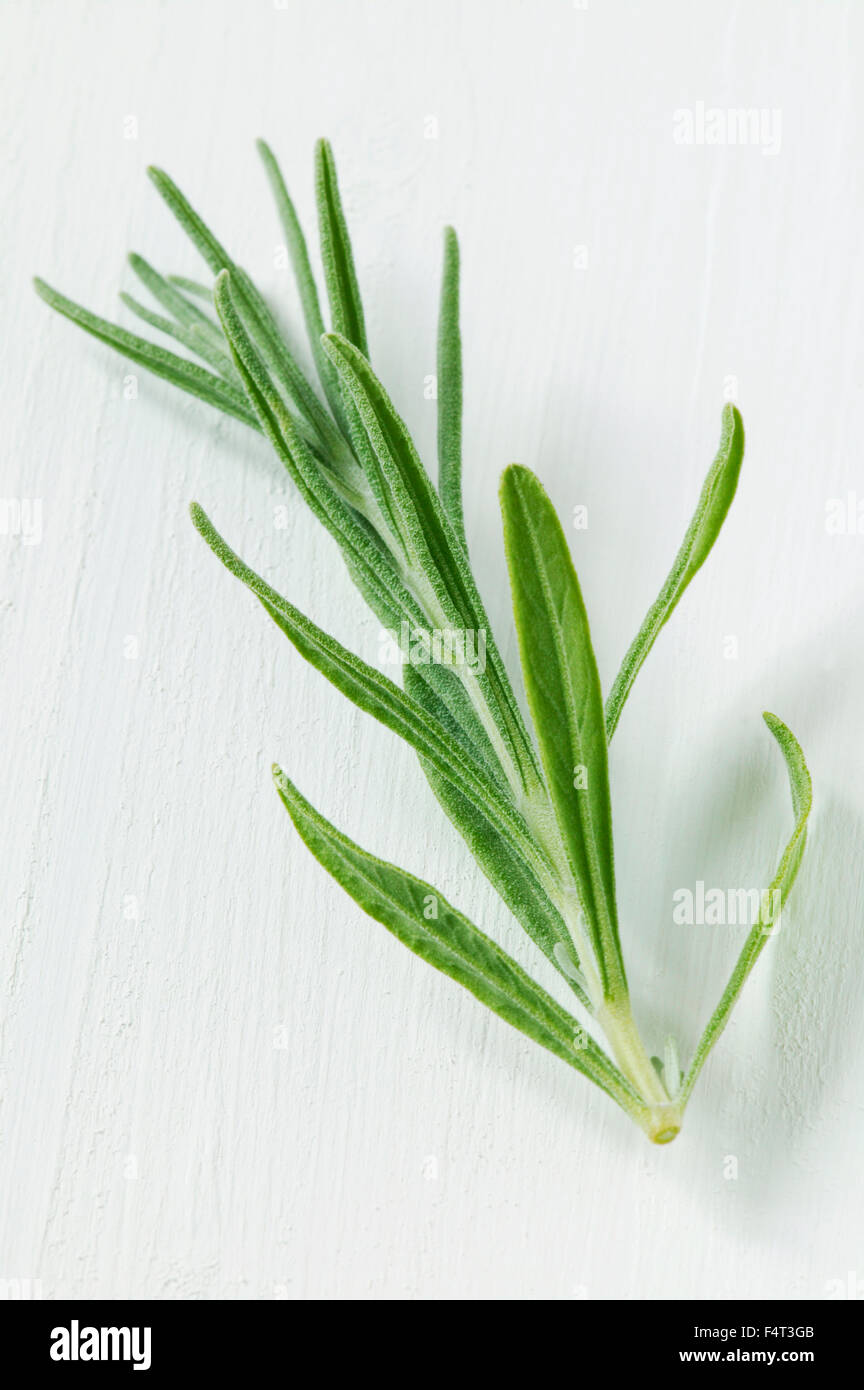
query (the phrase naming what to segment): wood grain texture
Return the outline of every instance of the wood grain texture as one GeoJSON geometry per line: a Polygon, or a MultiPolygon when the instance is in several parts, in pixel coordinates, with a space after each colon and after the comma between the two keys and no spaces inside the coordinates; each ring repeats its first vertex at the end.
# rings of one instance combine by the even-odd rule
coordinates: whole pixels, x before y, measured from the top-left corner
{"type": "Polygon", "coordinates": [[[821,1297],[862,1266],[864,788],[862,594],[864,535],[826,532],[826,501],[864,493],[861,131],[864,12],[857,4],[603,3],[391,0],[182,4],[70,2],[2,7],[2,499],[42,499],[42,543],[0,534],[1,798],[0,1280],[39,1279],[44,1296],[191,1298],[512,1298],[821,1297]],[[270,139],[311,232],[313,140],[333,140],[355,243],[373,358],[428,459],[434,458],[435,319],[442,225],[456,225],[462,246],[467,533],[506,658],[516,665],[495,491],[500,468],[516,459],[537,471],[566,519],[585,504],[590,524],[571,536],[605,687],[670,564],[715,448],[724,389],[735,390],[749,437],[740,490],[720,542],[642,672],[610,754],[622,933],[639,1016],[658,1051],[672,1030],[687,1057],[735,959],[741,931],[672,924],[676,888],[765,884],[791,824],[784,770],[759,715],[772,708],[796,731],[809,757],[817,796],[810,851],[792,906],[702,1080],[679,1142],[654,1151],[606,1099],[414,958],[345,898],[298,842],[268,780],[276,758],[315,804],[367,847],[428,878],[549,984],[549,972],[475,870],[408,753],[312,673],[198,541],[185,512],[194,497],[264,576],[371,661],[379,638],[320,527],[303,511],[261,440],[131,368],[46,310],[28,284],[35,271],[98,312],[114,314],[130,248],[168,272],[200,269],[143,175],[146,162],[163,164],[299,331],[301,322],[254,138],[270,139]],[[782,112],[780,148],[675,144],[674,112],[699,104],[782,112]]]}

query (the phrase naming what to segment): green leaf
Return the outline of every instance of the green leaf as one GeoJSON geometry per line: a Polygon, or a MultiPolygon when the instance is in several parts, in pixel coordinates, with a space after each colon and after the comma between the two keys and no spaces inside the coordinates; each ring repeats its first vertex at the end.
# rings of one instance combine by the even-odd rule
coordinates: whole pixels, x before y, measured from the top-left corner
{"type": "MultiPolygon", "coordinates": [[[[217,279],[216,302],[223,328],[249,399],[254,405],[264,431],[285,464],[305,501],[339,543],[353,582],[385,627],[399,633],[404,622],[411,632],[428,632],[428,618],[406,587],[389,552],[375,542],[376,538],[353,508],[347,505],[334,485],[333,475],[313,458],[296,421],[291,418],[237,312],[232,290],[232,273],[225,271],[217,279]]],[[[474,756],[493,779],[503,783],[503,775],[486,733],[457,673],[451,668],[432,664],[423,667],[424,680],[430,683],[460,729],[469,733],[474,756]]],[[[356,477],[351,478],[354,487],[359,486],[356,477]]]]}
{"type": "Polygon", "coordinates": [[[96,338],[110,346],[127,358],[159,377],[254,428],[258,429],[258,422],[243,392],[218,376],[179,356],[165,350],[134,334],[97,316],[64,296],[37,277],[33,283],[39,296],[54,309],[96,338]]]}
{"type": "Polygon", "coordinates": [[[232,281],[242,307],[242,313],[278,382],[288,397],[311,425],[320,440],[323,450],[341,458],[348,452],[346,443],[291,352],[268,305],[247,273],[240,266],[231,267],[232,281]]]}
{"type": "Polygon", "coordinates": [[[332,411],[337,419],[341,419],[343,408],[336,373],[321,344],[321,338],[325,331],[318,292],[311,266],[305,237],[276,158],[265,141],[259,139],[256,144],[264,166],[277,208],[296,280],[306,327],[317,371],[332,411]]]}
{"type": "MultiPolygon", "coordinates": [[[[344,475],[337,478],[313,456],[303,436],[300,422],[291,418],[234,306],[231,273],[226,271],[217,278],[216,301],[223,328],[248,396],[254,406],[264,432],[288,470],[304,501],[339,544],[353,582],[385,628],[399,631],[404,621],[412,631],[428,627],[424,612],[407,589],[388,552],[362,516],[344,500],[337,487],[345,488],[344,475]]],[[[462,724],[479,725],[458,680],[449,672],[430,667],[429,679],[440,686],[444,700],[462,724]]],[[[501,778],[499,767],[485,764],[493,777],[501,778]]]]}
{"type": "Polygon", "coordinates": [[[795,825],[767,894],[762,900],[757,920],[752,927],[719,1003],[700,1040],[681,1092],[681,1103],[685,1103],[708,1055],[725,1027],[732,1010],[755,963],[779,921],[779,914],[785,909],[795,881],[806,844],[807,823],[812,804],[812,783],[802,750],[793,734],[777,716],[767,712],[762,716],[780,748],[787,765],[795,825]]]}
{"type": "Polygon", "coordinates": [[[417,955],[464,986],[492,1011],[597,1084],[631,1115],[642,1108],[632,1088],[598,1045],[564,1009],[525,973],[520,966],[430,885],[391,864],[371,856],[335,828],[314,809],[279,768],[273,768],[277,790],[299,834],[316,858],[365,912],[378,921],[417,955]]]}
{"type": "Polygon", "coordinates": [[[224,379],[239,386],[240,382],[229,355],[224,349],[224,339],[222,348],[214,346],[212,337],[195,325],[189,327],[154,312],[123,291],[120,296],[123,303],[140,318],[151,326],[173,338],[215,368],[224,379]]]}
{"type": "Polygon", "coordinates": [[[390,681],[316,626],[253,571],[230,548],[197,504],[192,504],[191,515],[196,528],[222,563],[256,595],[282,632],[290,639],[301,655],[359,707],[399,735],[443,775],[478,800],[488,818],[537,871],[548,871],[548,860],[529,835],[523,817],[482,767],[473,765],[463,749],[424,709],[390,681]]]}
{"type": "MultiPolygon", "coordinates": [[[[244,302],[236,271],[225,270],[218,275],[214,289],[214,301],[223,331],[245,390],[266,433],[284,461],[288,463],[288,455],[281,451],[279,427],[272,422],[277,415],[283,427],[289,422],[318,450],[322,450],[321,438],[306,417],[292,416],[272,379],[267,366],[246,324],[242,311],[244,302]]],[[[331,457],[334,470],[340,469],[346,483],[350,483],[352,474],[362,483],[362,474],[340,439],[340,450],[331,457]]]]}
{"type": "Polygon", "coordinates": [[[212,303],[212,287],[184,276],[172,274],[166,277],[169,282],[187,295],[203,299],[212,303]]]}
{"type": "MultiPolygon", "coordinates": [[[[587,1009],[592,1012],[592,1006],[583,989],[561,965],[570,956],[578,970],[579,962],[567,927],[533,870],[490,822],[474,800],[450,781],[440,776],[432,765],[421,757],[420,762],[429,783],[443,810],[464,839],[471,853],[508,908],[529,936],[567,981],[587,1009]]],[[[475,760],[481,761],[484,755],[470,740],[433,685],[424,678],[432,668],[407,666],[402,669],[405,690],[446,728],[475,760]]]]}
{"type": "Polygon", "coordinates": [[[310,508],[338,541],[350,566],[357,568],[365,586],[377,594],[377,602],[386,597],[388,607],[413,622],[423,622],[423,614],[398,575],[390,555],[358,510],[366,504],[365,478],[353,458],[326,465],[309,448],[309,427],[289,412],[239,314],[235,300],[233,273],[225,271],[217,278],[215,300],[223,330],[248,397],[255,410],[264,431],[310,508]],[[378,591],[383,583],[387,594],[378,591]]]}
{"type": "Polygon", "coordinates": [[[312,427],[324,448],[338,453],[344,449],[344,442],[287,345],[265,300],[249,276],[233,259],[196,212],[171,178],[162,170],[152,166],[147,170],[151,180],[173,214],[216,276],[224,269],[230,270],[243,317],[281,388],[312,427]]]}
{"type": "Polygon", "coordinates": [[[506,470],[500,487],[505,543],[524,680],[558,827],[572,871],[598,965],[605,998],[611,1002],[626,998],[626,978],[620,949],[615,891],[611,808],[602,696],[586,613],[564,533],[551,502],[536,477],[526,468],[514,465],[506,470]]]}
{"type": "Polygon", "coordinates": [[[321,139],[316,144],[316,191],[318,207],[321,255],[334,329],[356,346],[365,357],[369,358],[364,316],[349,235],[339,192],[334,158],[328,141],[321,139]]]}
{"type": "Polygon", "coordinates": [[[234,267],[233,259],[193,208],[179,188],[166,172],[155,166],[149,166],[147,173],[163,200],[215,275],[225,268],[234,267]]]}
{"type": "Polygon", "coordinates": [[[374,458],[374,468],[367,468],[367,477],[399,550],[408,560],[422,588],[421,599],[433,626],[486,634],[486,671],[476,678],[492,723],[486,729],[517,793],[536,790],[541,784],[535,756],[463,547],[420,460],[408,430],[364,356],[343,337],[330,334],[324,338],[325,347],[355,405],[374,458]]]}
{"type": "MultiPolygon", "coordinates": [[[[158,272],[141,256],[131,252],[128,258],[131,268],[158,303],[181,324],[189,329],[195,329],[209,336],[213,344],[224,351],[224,343],[218,326],[211,317],[196,304],[192,302],[169,280],[158,272]]],[[[212,303],[212,295],[208,290],[207,297],[212,303]]]]}
{"type": "Polygon", "coordinates": [[[697,507],[671,570],[657,598],[649,610],[624,659],[606,703],[607,738],[611,739],[620,718],[621,711],[636,677],[658,635],[693,577],[707,558],[720,530],[735,494],[744,452],[744,429],[740,414],[734,405],[728,404],[723,409],[721,438],[718,451],[704,483],[697,507]]]}
{"type": "Polygon", "coordinates": [[[438,488],[442,503],[458,536],[466,548],[461,479],[462,457],[462,361],[459,319],[459,247],[455,231],[449,227],[444,232],[444,258],[438,328],[437,391],[438,411],[438,488]]]}
{"type": "Polygon", "coordinates": [[[466,691],[465,686],[453,667],[434,661],[416,663],[409,659],[402,664],[403,687],[418,702],[462,744],[470,755],[500,787],[506,795],[510,795],[509,786],[485,729],[466,691]]]}

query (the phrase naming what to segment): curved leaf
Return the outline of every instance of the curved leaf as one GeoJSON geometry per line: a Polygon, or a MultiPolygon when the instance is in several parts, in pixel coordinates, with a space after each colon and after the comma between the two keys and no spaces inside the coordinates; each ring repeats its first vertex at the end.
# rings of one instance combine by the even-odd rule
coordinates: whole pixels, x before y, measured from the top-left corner
{"type": "Polygon", "coordinates": [[[249,276],[233,259],[193,208],[179,188],[165,171],[151,165],[148,175],[168,207],[216,276],[226,269],[232,272],[242,314],[255,340],[283,390],[316,432],[324,446],[338,452],[344,446],[344,442],[287,345],[265,300],[249,276]]]}
{"type": "Polygon", "coordinates": [[[255,414],[242,391],[220,377],[195,364],[95,315],[46,284],[43,280],[35,278],[34,285],[39,296],[54,309],[96,338],[113,348],[126,358],[176,386],[254,428],[259,428],[255,414]]]}
{"type": "Polygon", "coordinates": [[[473,764],[463,749],[425,710],[389,680],[315,625],[254,572],[231,549],[196,503],[189,509],[196,528],[222,563],[256,595],[271,617],[303,656],[359,707],[399,735],[443,775],[478,800],[491,822],[537,870],[549,869],[542,850],[532,841],[522,815],[481,766],[473,764]]]}
{"type": "Polygon", "coordinates": [[[681,1102],[685,1103],[707,1057],[720,1035],[751,971],[778,922],[793,887],[806,844],[807,823],[812,805],[812,783],[802,750],[793,734],[777,716],[767,712],[762,716],[780,748],[787,765],[795,825],[767,894],[767,901],[763,898],[757,920],[751,929],[719,1003],[699,1042],[681,1091],[681,1102]]]}
{"type": "Polygon", "coordinates": [[[298,289],[306,328],[317,371],[332,411],[339,420],[343,409],[335,371],[321,344],[321,338],[325,331],[316,282],[312,271],[305,237],[278,163],[268,144],[259,138],[256,144],[266,172],[282,226],[298,289]]]}
{"type": "Polygon", "coordinates": [[[462,492],[462,360],[459,318],[459,293],[460,275],[459,246],[455,231],[449,226],[444,233],[444,257],[438,327],[437,398],[438,488],[442,503],[459,538],[466,548],[462,492]]]}
{"type": "Polygon", "coordinates": [[[735,494],[744,452],[744,433],[741,415],[733,404],[727,404],[723,409],[721,441],[715,459],[703,485],[698,504],[672,568],[657,598],[649,610],[623,661],[606,703],[606,720],[607,738],[611,739],[620,718],[621,711],[636,677],[657,637],[688,585],[707,557],[717,537],[735,494]]]}
{"type": "Polygon", "coordinates": [[[321,254],[334,328],[360,350],[365,357],[369,356],[364,317],[350,239],[339,192],[334,158],[328,140],[320,139],[316,145],[316,190],[318,205],[321,254]]]}
{"type": "Polygon", "coordinates": [[[159,331],[173,338],[214,368],[223,379],[239,386],[240,382],[220,334],[221,347],[214,344],[212,337],[195,324],[189,326],[159,314],[142,304],[129,294],[121,291],[120,300],[137,316],[159,331]]]}
{"type": "Polygon", "coordinates": [[[280,796],[306,846],[365,912],[385,926],[417,955],[464,986],[496,1014],[589,1078],[632,1115],[642,1108],[628,1082],[584,1029],[511,958],[429,884],[361,849],[316,812],[279,768],[274,768],[274,778],[280,796]]]}
{"type": "MultiPolygon", "coordinates": [[[[443,810],[464,839],[471,853],[508,908],[526,932],[573,989],[589,1012],[594,1008],[579,982],[565,966],[569,960],[578,969],[578,957],[563,919],[532,869],[490,822],[476,802],[450,780],[443,778],[429,762],[421,757],[420,762],[429,783],[443,810]]],[[[457,741],[463,742],[468,753],[476,758],[483,757],[468,740],[433,687],[425,682],[420,669],[405,665],[403,675],[406,691],[446,728],[457,741]]]]}
{"type": "Polygon", "coordinates": [[[487,729],[517,791],[534,790],[541,785],[536,759],[463,547],[420,460],[408,430],[365,357],[345,339],[333,334],[325,336],[325,346],[354,402],[376,464],[369,481],[391,521],[394,538],[428,591],[428,605],[437,605],[443,626],[486,633],[486,670],[476,680],[494,725],[487,729]]]}
{"type": "Polygon", "coordinates": [[[607,1001],[626,998],[626,979],[619,940],[615,889],[611,807],[602,696],[585,608],[563,530],[549,498],[533,473],[515,464],[505,471],[500,489],[505,544],[524,681],[559,831],[572,870],[607,1001]]]}

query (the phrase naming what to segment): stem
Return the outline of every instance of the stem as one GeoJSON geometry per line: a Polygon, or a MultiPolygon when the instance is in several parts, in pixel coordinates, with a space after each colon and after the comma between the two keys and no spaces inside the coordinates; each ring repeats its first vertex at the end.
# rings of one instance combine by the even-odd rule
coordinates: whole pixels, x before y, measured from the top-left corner
{"type": "MultiPolygon", "coordinates": [[[[534,785],[526,785],[524,775],[507,746],[475,672],[459,668],[462,683],[506,777],[516,804],[522,812],[542,855],[533,866],[551,901],[558,908],[572,941],[592,1009],[608,1041],[618,1066],[641,1100],[628,1109],[653,1143],[671,1142],[680,1130],[682,1110],[668,1095],[651,1062],[635,1024],[624,984],[624,996],[613,1002],[607,1000],[593,950],[582,921],[577,888],[548,791],[538,771],[534,785]],[[548,868],[541,859],[548,858],[548,868]]],[[[419,574],[390,548],[405,584],[432,626],[447,626],[447,617],[423,576],[419,574]]],[[[371,493],[365,500],[370,511],[376,510],[371,493]]]]}
{"type": "Polygon", "coordinates": [[[677,1137],[681,1127],[684,1112],[674,1103],[668,1102],[664,1105],[646,1107],[636,1118],[637,1122],[652,1142],[661,1145],[669,1143],[677,1137]]]}
{"type": "Polygon", "coordinates": [[[597,1018],[612,1049],[613,1055],[619,1067],[635,1087],[647,1105],[665,1107],[670,1105],[670,1100],[646,1051],[632,1015],[629,1000],[618,1003],[605,1002],[597,1012],[597,1018]]]}
{"type": "Polygon", "coordinates": [[[634,1117],[653,1144],[666,1144],[675,1139],[680,1130],[683,1119],[683,1103],[680,1096],[672,1098],[668,1095],[648,1056],[632,1015],[628,999],[622,1004],[606,1004],[597,1015],[619,1067],[636,1088],[645,1103],[634,1117]]]}

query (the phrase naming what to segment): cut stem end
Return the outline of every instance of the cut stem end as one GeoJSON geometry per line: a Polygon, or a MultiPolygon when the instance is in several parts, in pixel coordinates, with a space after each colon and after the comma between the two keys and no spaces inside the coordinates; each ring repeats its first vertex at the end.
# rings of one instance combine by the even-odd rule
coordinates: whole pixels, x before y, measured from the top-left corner
{"type": "Polygon", "coordinates": [[[668,1144],[676,1138],[680,1131],[683,1120],[682,1112],[678,1106],[671,1103],[667,1105],[656,1105],[645,1108],[639,1118],[639,1123],[651,1142],[660,1145],[668,1144]]]}

